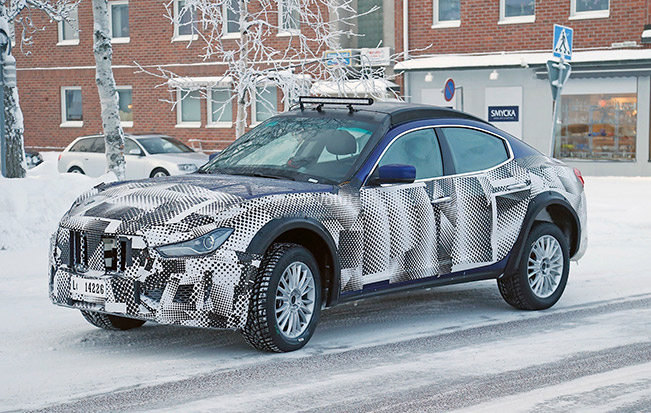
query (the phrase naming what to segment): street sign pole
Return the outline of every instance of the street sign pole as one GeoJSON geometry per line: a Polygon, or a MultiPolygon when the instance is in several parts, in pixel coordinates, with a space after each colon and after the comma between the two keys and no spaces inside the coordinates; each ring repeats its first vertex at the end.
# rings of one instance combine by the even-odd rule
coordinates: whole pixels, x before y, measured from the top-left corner
{"type": "Polygon", "coordinates": [[[573,34],[573,29],[558,25],[554,25],[553,55],[559,58],[558,62],[551,60],[547,61],[547,66],[553,101],[553,108],[551,134],[549,156],[553,157],[556,144],[556,134],[558,114],[561,106],[561,92],[571,73],[571,65],[564,60],[572,60],[573,34]]]}

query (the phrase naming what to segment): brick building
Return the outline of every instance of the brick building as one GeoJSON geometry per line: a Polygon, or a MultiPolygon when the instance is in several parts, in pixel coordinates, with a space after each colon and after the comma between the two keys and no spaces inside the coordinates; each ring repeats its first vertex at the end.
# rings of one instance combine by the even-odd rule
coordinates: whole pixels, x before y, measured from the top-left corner
{"type": "Polygon", "coordinates": [[[404,71],[404,93],[410,101],[457,107],[487,120],[519,137],[545,153],[549,153],[553,102],[545,63],[552,57],[553,24],[571,27],[574,31],[574,51],[571,76],[562,93],[556,136],[555,156],[582,169],[585,174],[618,175],[651,175],[650,119],[651,107],[651,31],[650,0],[405,0],[396,3],[395,25],[397,50],[427,50],[411,54],[410,59],[397,65],[396,69],[404,71]],[[449,103],[441,92],[447,78],[454,80],[458,92],[449,103]],[[496,110],[509,108],[513,117],[495,117],[496,110]]]}

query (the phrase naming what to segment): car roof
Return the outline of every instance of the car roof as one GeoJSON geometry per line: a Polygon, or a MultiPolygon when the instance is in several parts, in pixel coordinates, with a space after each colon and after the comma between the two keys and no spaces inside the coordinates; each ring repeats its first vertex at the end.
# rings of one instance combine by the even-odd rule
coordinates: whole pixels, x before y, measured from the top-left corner
{"type": "MultiPolygon", "coordinates": [[[[462,119],[476,121],[485,124],[490,124],[482,119],[473,115],[463,112],[448,108],[430,105],[404,102],[375,102],[369,106],[356,105],[352,105],[356,112],[361,112],[383,114],[389,117],[391,126],[395,126],[412,121],[428,119],[462,119]]],[[[351,111],[347,107],[339,105],[333,106],[323,106],[323,111],[334,111],[343,113],[351,111]]],[[[313,108],[308,106],[303,111],[313,110],[313,108]]],[[[302,111],[298,108],[291,112],[302,111]]]]}
{"type": "MultiPolygon", "coordinates": [[[[123,135],[126,137],[138,139],[139,138],[163,137],[169,137],[168,135],[157,133],[147,134],[137,135],[126,133],[123,135]]],[[[96,134],[98,135],[89,135],[81,136],[75,139],[75,140],[92,138],[102,138],[105,136],[101,134],[96,134]]]]}

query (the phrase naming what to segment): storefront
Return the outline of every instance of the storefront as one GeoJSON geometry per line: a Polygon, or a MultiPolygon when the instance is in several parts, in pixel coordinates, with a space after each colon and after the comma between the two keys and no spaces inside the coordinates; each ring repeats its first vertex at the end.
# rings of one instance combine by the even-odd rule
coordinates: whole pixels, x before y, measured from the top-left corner
{"type": "MultiPolygon", "coordinates": [[[[650,129],[651,101],[651,49],[629,50],[608,50],[575,52],[572,64],[574,72],[562,92],[555,131],[554,156],[581,169],[585,175],[608,175],[651,176],[650,129]]],[[[416,59],[399,64],[395,70],[405,70],[406,90],[410,101],[451,107],[466,111],[493,123],[498,127],[522,139],[544,153],[549,153],[552,131],[551,123],[553,104],[545,63],[551,57],[551,53],[512,53],[514,54],[435,56],[416,59]],[[457,91],[451,101],[445,101],[442,91],[447,78],[453,78],[457,91]]]]}

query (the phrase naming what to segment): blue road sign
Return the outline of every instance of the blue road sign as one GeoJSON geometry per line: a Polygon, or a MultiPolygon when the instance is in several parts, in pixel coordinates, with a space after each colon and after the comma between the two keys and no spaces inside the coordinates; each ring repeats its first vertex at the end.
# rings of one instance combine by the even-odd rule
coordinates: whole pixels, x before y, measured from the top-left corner
{"type": "Polygon", "coordinates": [[[446,80],[443,92],[444,93],[444,97],[447,102],[451,101],[453,99],[455,92],[455,85],[454,80],[450,78],[446,80]]]}
{"type": "Polygon", "coordinates": [[[573,29],[571,28],[559,25],[554,25],[553,55],[568,61],[572,59],[573,35],[573,29]]]}

